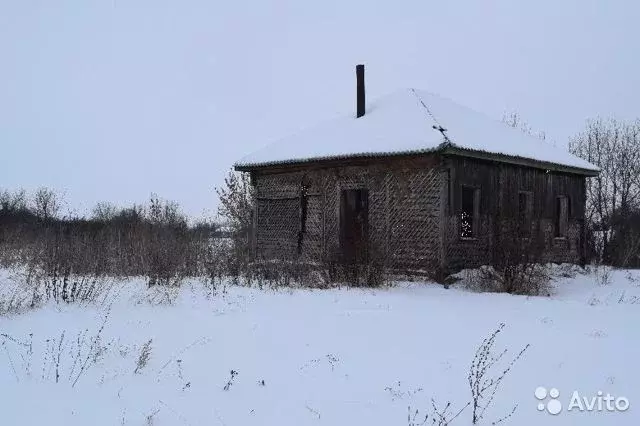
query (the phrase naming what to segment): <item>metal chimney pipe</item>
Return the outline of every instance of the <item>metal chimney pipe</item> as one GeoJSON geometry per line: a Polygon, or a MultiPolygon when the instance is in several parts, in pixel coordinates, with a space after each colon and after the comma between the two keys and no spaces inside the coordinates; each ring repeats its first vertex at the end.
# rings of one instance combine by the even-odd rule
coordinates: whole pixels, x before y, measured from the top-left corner
{"type": "Polygon", "coordinates": [[[357,87],[357,118],[361,117],[365,115],[365,91],[364,68],[364,64],[356,65],[357,87]]]}

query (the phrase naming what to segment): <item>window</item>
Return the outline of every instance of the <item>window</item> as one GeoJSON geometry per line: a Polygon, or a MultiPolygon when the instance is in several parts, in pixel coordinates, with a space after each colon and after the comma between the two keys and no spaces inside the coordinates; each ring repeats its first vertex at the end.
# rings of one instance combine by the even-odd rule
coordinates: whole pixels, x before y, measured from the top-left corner
{"type": "Polygon", "coordinates": [[[560,196],[556,198],[554,217],[555,227],[555,238],[562,238],[566,237],[567,233],[568,221],[568,198],[565,196],[560,196]]]}
{"type": "Polygon", "coordinates": [[[461,195],[460,232],[460,237],[466,239],[476,238],[479,219],[479,200],[480,190],[477,188],[466,186],[462,186],[461,195]]]}
{"type": "Polygon", "coordinates": [[[520,191],[518,195],[518,225],[519,235],[526,238],[530,237],[531,231],[531,227],[533,204],[533,193],[526,191],[520,191]]]}

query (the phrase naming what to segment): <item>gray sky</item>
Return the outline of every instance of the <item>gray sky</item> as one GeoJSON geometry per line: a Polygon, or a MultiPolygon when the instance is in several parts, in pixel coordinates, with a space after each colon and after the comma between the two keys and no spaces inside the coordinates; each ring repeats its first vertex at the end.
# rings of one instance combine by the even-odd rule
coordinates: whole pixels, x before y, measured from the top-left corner
{"type": "Polygon", "coordinates": [[[83,212],[102,199],[122,204],[145,202],[152,191],[181,203],[187,213],[194,215],[216,211],[215,190],[234,161],[276,138],[355,108],[355,63],[367,64],[367,97],[372,98],[403,87],[418,87],[446,96],[499,119],[505,111],[518,110],[534,129],[543,130],[560,145],[583,127],[585,119],[600,115],[626,119],[640,116],[639,3],[631,0],[549,0],[525,1],[417,0],[380,2],[368,0],[287,1],[283,0],[195,1],[0,1],[0,138],[1,148],[0,187],[31,189],[43,185],[63,191],[70,208],[83,212]]]}

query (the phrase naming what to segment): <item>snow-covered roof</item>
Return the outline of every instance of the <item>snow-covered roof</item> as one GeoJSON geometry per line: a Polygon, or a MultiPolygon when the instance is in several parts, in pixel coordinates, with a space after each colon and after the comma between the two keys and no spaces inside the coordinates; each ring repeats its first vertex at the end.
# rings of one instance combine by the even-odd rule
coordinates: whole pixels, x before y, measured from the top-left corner
{"type": "Polygon", "coordinates": [[[431,152],[446,148],[465,151],[494,154],[552,164],[589,171],[599,171],[597,167],[563,149],[507,125],[441,96],[417,89],[404,89],[377,99],[367,105],[366,114],[359,118],[347,116],[331,120],[275,142],[241,159],[235,166],[244,169],[253,167],[320,160],[369,156],[382,156],[431,152]],[[433,126],[445,128],[446,137],[433,126]]]}

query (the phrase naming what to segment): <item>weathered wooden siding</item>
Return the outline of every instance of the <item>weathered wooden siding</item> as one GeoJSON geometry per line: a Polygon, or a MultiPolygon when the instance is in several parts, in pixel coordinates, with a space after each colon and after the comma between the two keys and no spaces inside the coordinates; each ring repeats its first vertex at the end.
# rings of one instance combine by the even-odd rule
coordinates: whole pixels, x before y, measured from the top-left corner
{"type": "Polygon", "coordinates": [[[294,175],[271,175],[268,179],[257,179],[255,219],[256,226],[255,233],[259,256],[265,258],[289,258],[297,253],[297,236],[299,217],[299,183],[294,175]],[[268,193],[268,199],[263,195],[268,193]]]}
{"type": "Polygon", "coordinates": [[[385,259],[388,266],[433,270],[443,267],[451,271],[489,263],[500,218],[517,218],[519,191],[528,191],[533,194],[532,213],[533,221],[539,222],[547,243],[544,261],[580,263],[582,253],[585,186],[585,176],[455,156],[424,155],[412,157],[348,160],[292,166],[273,167],[256,170],[254,174],[257,200],[255,213],[256,217],[255,252],[258,258],[292,259],[299,255],[307,261],[331,260],[339,255],[339,205],[341,191],[347,189],[369,189],[369,237],[372,253],[385,259]],[[480,188],[479,221],[476,238],[470,240],[460,239],[461,185],[480,188]],[[554,204],[557,196],[567,196],[570,204],[567,238],[554,238],[554,204]],[[301,187],[307,187],[307,211],[305,231],[301,238],[301,187]]]}
{"type": "Polygon", "coordinates": [[[580,263],[582,254],[582,230],[584,218],[585,192],[585,176],[561,173],[532,168],[459,157],[449,157],[444,162],[444,167],[449,170],[449,199],[445,220],[446,224],[445,255],[448,268],[454,270],[466,267],[473,267],[488,263],[500,218],[516,218],[518,214],[518,195],[520,191],[530,191],[533,197],[532,222],[539,221],[547,245],[543,259],[547,261],[580,263]],[[460,238],[461,185],[473,186],[480,189],[480,223],[477,238],[466,240],[460,238]],[[566,238],[555,238],[554,217],[555,199],[559,196],[567,196],[569,204],[568,229],[566,238]]]}
{"type": "Polygon", "coordinates": [[[437,156],[425,156],[416,159],[394,159],[320,167],[312,165],[293,169],[274,169],[255,173],[257,202],[256,217],[256,255],[260,258],[289,258],[297,254],[299,233],[301,228],[300,201],[302,184],[308,185],[306,226],[302,240],[302,257],[308,260],[317,261],[335,258],[339,255],[339,203],[341,191],[347,189],[369,189],[369,236],[371,255],[383,257],[389,266],[433,269],[441,262],[440,204],[441,190],[445,181],[437,156]]]}

